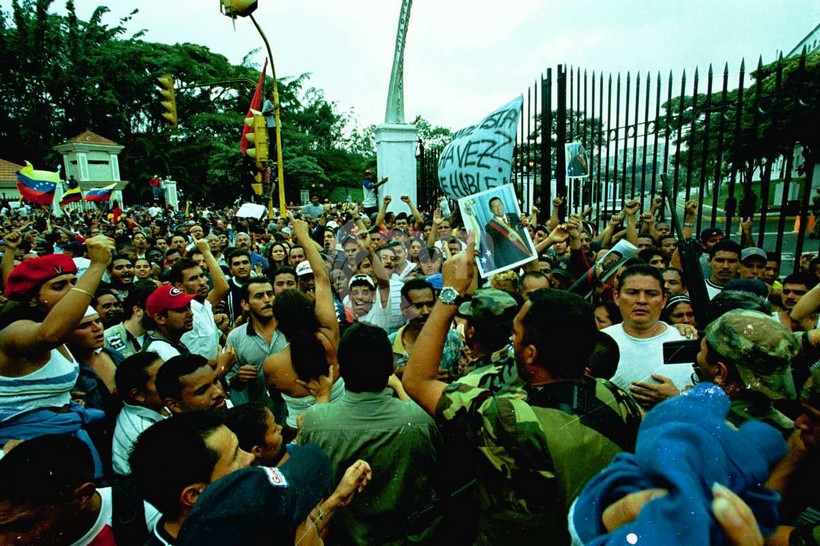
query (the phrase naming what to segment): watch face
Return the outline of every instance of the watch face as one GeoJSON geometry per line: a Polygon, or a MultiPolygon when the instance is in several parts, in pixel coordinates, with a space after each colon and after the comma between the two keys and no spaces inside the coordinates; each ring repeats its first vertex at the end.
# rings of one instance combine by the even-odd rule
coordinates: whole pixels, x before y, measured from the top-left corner
{"type": "Polygon", "coordinates": [[[443,303],[448,304],[454,304],[458,297],[458,292],[454,288],[450,287],[444,287],[441,292],[439,298],[443,303]]]}

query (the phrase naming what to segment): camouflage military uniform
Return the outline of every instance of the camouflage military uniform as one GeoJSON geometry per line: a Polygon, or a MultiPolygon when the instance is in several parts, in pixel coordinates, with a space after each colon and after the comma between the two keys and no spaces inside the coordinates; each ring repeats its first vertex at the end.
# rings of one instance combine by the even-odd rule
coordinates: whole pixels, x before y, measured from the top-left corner
{"type": "Polygon", "coordinates": [[[608,381],[584,377],[582,384],[563,382],[526,388],[528,401],[510,394],[494,396],[490,390],[476,388],[460,382],[449,385],[438,402],[436,418],[445,433],[452,436],[461,436],[474,450],[479,482],[477,494],[480,511],[476,544],[569,544],[566,520],[568,508],[588,480],[607,465],[615,454],[624,450],[632,451],[640,421],[640,409],[626,394],[608,381]]]}
{"type": "Polygon", "coordinates": [[[465,371],[465,375],[458,379],[459,384],[485,389],[497,394],[513,392],[525,397],[524,382],[519,377],[512,347],[508,345],[498,351],[480,357],[471,363],[465,371]]]}
{"type": "Polygon", "coordinates": [[[737,427],[747,421],[754,420],[764,422],[779,430],[786,440],[795,430],[792,420],[775,408],[770,400],[762,394],[751,391],[742,397],[732,399],[730,410],[727,416],[727,420],[737,427]]]}

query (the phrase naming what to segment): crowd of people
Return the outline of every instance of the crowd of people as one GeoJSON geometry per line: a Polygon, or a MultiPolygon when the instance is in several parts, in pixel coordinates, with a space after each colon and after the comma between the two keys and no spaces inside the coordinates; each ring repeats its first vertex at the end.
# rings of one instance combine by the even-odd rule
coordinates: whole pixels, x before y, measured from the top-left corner
{"type": "Polygon", "coordinates": [[[656,198],[647,212],[633,199],[599,231],[579,213],[562,218],[563,198],[555,197],[549,216],[536,209],[515,219],[530,234],[536,256],[524,264],[481,278],[476,269],[476,233],[465,228],[457,212],[421,211],[408,196],[387,196],[364,203],[328,203],[313,195],[309,203],[268,220],[237,217],[235,207],[194,206],[185,214],[155,203],[124,208],[115,218],[103,210],[78,208],[54,218],[48,210],[1,208],[2,294],[0,320],[0,543],[45,545],[328,544],[660,544],[807,545],[820,543],[816,478],[820,439],[820,283],[820,260],[806,260],[797,271],[781,277],[779,257],[754,246],[748,219],[735,241],[715,226],[693,234],[697,202],[685,203],[682,236],[698,238],[707,306],[699,309],[691,274],[682,269],[679,245],[656,198]],[[600,267],[604,256],[622,239],[639,249],[610,276],[600,267]]]}

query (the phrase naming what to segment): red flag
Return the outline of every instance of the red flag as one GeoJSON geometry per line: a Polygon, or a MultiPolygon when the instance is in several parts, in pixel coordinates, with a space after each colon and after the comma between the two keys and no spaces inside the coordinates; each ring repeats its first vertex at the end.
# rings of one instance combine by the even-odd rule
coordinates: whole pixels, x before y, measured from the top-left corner
{"type": "MultiPolygon", "coordinates": [[[[252,117],[253,115],[252,110],[260,111],[262,104],[263,88],[267,64],[267,59],[266,57],[263,69],[260,74],[260,78],[247,113],[245,117],[252,117]]],[[[243,156],[246,152],[248,144],[245,135],[254,129],[246,124],[245,124],[242,131],[240,147],[240,151],[243,156]]]]}

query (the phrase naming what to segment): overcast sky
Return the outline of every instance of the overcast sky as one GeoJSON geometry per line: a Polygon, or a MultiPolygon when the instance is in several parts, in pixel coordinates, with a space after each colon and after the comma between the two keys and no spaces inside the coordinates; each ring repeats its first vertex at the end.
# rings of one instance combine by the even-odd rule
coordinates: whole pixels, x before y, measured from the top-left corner
{"type": "MultiPolygon", "coordinates": [[[[742,57],[752,69],[762,54],[764,63],[773,61],[779,51],[787,53],[820,22],[820,0],[580,0],[576,1],[532,0],[414,0],[412,7],[405,53],[405,116],[408,122],[420,114],[434,124],[458,129],[478,121],[486,114],[528,88],[542,72],[561,63],[605,73],[633,71],[680,75],[681,70],[705,69],[712,62],[718,73],[728,61],[730,73],[736,74],[742,57]]],[[[260,0],[254,15],[270,41],[279,78],[311,72],[310,85],[324,90],[327,99],[336,103],[340,111],[352,110],[360,126],[383,122],[401,0],[260,0]]],[[[219,13],[219,0],[119,0],[113,1],[75,0],[79,16],[86,19],[96,5],[109,4],[111,12],[103,21],[112,26],[133,8],[140,9],[127,28],[147,30],[144,40],[167,43],[190,42],[204,45],[238,65],[250,51],[260,48],[251,58],[260,68],[265,55],[262,41],[248,18],[233,21],[219,13]]],[[[55,0],[52,11],[64,6],[64,0],[55,0]]],[[[8,11],[11,0],[0,0],[0,5],[8,11]]]]}

